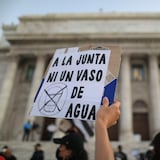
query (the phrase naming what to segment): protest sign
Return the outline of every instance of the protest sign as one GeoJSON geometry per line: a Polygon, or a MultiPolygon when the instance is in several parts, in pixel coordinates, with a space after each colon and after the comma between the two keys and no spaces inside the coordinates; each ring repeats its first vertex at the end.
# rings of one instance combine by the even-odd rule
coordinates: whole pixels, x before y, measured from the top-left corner
{"type": "MultiPolygon", "coordinates": [[[[110,95],[110,94],[104,92],[105,82],[109,84],[113,80],[115,80],[119,69],[120,57],[114,56],[110,49],[101,49],[97,48],[94,49],[82,50],[76,47],[77,48],[61,49],[57,49],[52,59],[45,76],[38,90],[34,100],[33,107],[31,113],[32,116],[39,116],[59,118],[75,119],[88,120],[95,120],[95,115],[101,104],[103,93],[110,95]],[[110,60],[116,60],[119,64],[113,66],[110,60]],[[109,69],[109,68],[113,70],[113,74],[109,69]],[[105,80],[107,76],[107,81],[105,80]]],[[[114,93],[113,93],[110,99],[114,99],[114,93]]],[[[115,88],[116,85],[116,81],[115,83],[111,88],[115,88]]],[[[110,92],[115,92],[115,90],[110,92]]]]}

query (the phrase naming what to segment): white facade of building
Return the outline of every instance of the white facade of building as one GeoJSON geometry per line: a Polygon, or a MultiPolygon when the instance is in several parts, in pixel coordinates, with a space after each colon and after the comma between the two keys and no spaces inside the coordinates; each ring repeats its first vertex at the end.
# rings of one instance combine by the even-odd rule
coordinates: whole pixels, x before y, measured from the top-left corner
{"type": "MultiPolygon", "coordinates": [[[[0,115],[0,137],[2,140],[9,139],[21,139],[23,122],[28,119],[28,112],[31,108],[34,96],[42,78],[46,68],[54,52],[58,48],[74,47],[93,44],[96,45],[117,45],[121,47],[122,60],[116,98],[120,99],[121,103],[121,116],[118,125],[110,129],[111,136],[113,140],[128,140],[140,136],[142,140],[149,140],[160,130],[160,66],[160,14],[152,13],[98,13],[96,14],[58,14],[39,16],[28,16],[20,17],[20,22],[17,26],[11,25],[7,25],[3,26],[4,36],[5,40],[2,40],[0,44],[0,106],[1,110],[0,115]]],[[[51,121],[46,118],[39,117],[34,119],[40,124],[39,139],[45,139],[45,126],[51,121]]]]}

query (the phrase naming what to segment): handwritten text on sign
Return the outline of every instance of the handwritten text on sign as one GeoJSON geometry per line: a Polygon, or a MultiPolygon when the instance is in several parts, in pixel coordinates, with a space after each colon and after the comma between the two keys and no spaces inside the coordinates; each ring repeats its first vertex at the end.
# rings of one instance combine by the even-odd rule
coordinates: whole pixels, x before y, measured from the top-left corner
{"type": "Polygon", "coordinates": [[[74,118],[80,119],[95,120],[95,116],[96,112],[100,106],[101,98],[102,98],[105,81],[107,70],[110,54],[110,50],[87,50],[89,51],[73,52],[74,53],[55,54],[49,69],[47,73],[42,86],[35,101],[31,114],[32,115],[44,116],[51,117],[67,118],[69,119],[74,118]]]}

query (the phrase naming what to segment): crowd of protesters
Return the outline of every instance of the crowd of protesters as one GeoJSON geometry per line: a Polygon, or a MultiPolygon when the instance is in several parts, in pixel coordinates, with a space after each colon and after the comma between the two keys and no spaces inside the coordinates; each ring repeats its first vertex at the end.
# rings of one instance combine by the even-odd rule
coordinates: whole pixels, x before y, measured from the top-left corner
{"type": "Polygon", "coordinates": [[[1,148],[0,156],[0,160],[17,160],[16,156],[12,153],[12,150],[9,146],[5,145],[1,148]]]}
{"type": "MultiPolygon", "coordinates": [[[[82,137],[81,138],[79,133],[79,135],[75,134],[74,133],[73,131],[69,131],[64,137],[60,138],[54,138],[52,143],[59,144],[55,153],[53,153],[53,160],[55,156],[57,159],[58,160],[62,160],[61,155],[65,154],[64,153],[68,155],[70,153],[65,150],[70,150],[70,149],[74,151],[74,154],[81,155],[83,160],[87,160],[89,159],[88,157],[87,150],[85,150],[83,142],[84,143],[85,143],[82,137]],[[64,147],[65,146],[68,148],[64,149],[64,147]],[[80,154],[77,153],[81,150],[80,154]]],[[[153,139],[150,143],[148,147],[148,150],[141,152],[137,152],[137,154],[133,156],[135,160],[160,160],[160,133],[158,133],[153,139]]],[[[40,144],[39,142],[34,145],[33,150],[30,154],[30,159],[27,160],[45,160],[45,152],[42,148],[41,142],[40,144]]],[[[18,160],[17,156],[12,151],[11,147],[7,145],[5,145],[1,147],[0,152],[0,160],[18,160]]],[[[129,154],[130,153],[126,153],[124,150],[122,145],[117,145],[117,147],[118,148],[114,149],[114,160],[131,160],[128,158],[132,156],[127,154],[129,154]]]]}
{"type": "MultiPolygon", "coordinates": [[[[68,146],[67,147],[67,149],[71,149],[76,151],[75,153],[80,150],[82,152],[83,149],[83,154],[80,154],[81,156],[85,156],[81,159],[86,160],[88,160],[87,149],[86,151],[82,143],[85,143],[83,139],[76,135],[74,135],[72,130],[69,130],[64,137],[60,138],[54,138],[53,141],[55,144],[59,144],[59,147],[58,147],[56,152],[54,153],[53,154],[53,160],[55,155],[56,158],[57,156],[57,160],[61,160],[61,157],[60,157],[64,149],[64,145],[68,146]]],[[[148,150],[142,152],[138,152],[137,150],[137,154],[133,156],[135,160],[160,160],[160,133],[158,133],[153,139],[149,145],[148,148],[148,150]]],[[[42,147],[41,143],[36,143],[34,146],[33,151],[34,152],[30,153],[30,159],[28,160],[45,160],[45,152],[42,148],[42,147]]],[[[0,160],[18,160],[17,156],[13,154],[11,147],[7,145],[5,145],[1,147],[0,156],[0,160]]],[[[131,160],[128,158],[132,156],[131,155],[127,155],[129,154],[125,152],[122,145],[118,145],[116,149],[114,149],[114,159],[117,160],[131,160]]]]}
{"type": "MultiPolygon", "coordinates": [[[[122,145],[118,145],[116,151],[114,152],[112,148],[108,133],[108,128],[109,128],[113,125],[115,125],[120,116],[120,112],[119,108],[120,104],[118,101],[113,103],[110,107],[109,105],[108,98],[104,98],[104,100],[103,104],[98,111],[96,116],[95,127],[95,160],[129,160],[128,156],[123,150],[123,149],[122,145]]],[[[87,151],[84,146],[85,141],[81,134],[80,134],[78,129],[74,129],[73,125],[72,128],[66,131],[65,135],[63,137],[59,138],[54,138],[53,141],[55,144],[59,144],[55,153],[53,153],[55,156],[57,160],[88,160],[88,155],[87,151]]],[[[135,158],[135,160],[160,160],[160,133],[156,134],[152,141],[151,141],[149,150],[146,151],[142,153],[139,153],[135,158]]],[[[34,147],[33,153],[31,155],[30,160],[45,160],[45,152],[42,148],[41,144],[37,143],[34,147]]],[[[0,160],[17,160],[17,157],[12,153],[12,149],[8,146],[6,145],[1,148],[0,156],[0,160]]],[[[28,141],[30,132],[33,128],[33,124],[32,126],[29,120],[24,125],[24,134],[22,138],[23,142],[24,140],[28,141]]]]}

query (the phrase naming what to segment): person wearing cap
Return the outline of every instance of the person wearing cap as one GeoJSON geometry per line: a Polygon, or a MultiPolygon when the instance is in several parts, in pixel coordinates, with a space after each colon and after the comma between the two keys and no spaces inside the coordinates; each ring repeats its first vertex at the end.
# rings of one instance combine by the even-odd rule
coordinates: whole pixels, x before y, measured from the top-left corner
{"type": "Polygon", "coordinates": [[[59,144],[60,146],[58,148],[56,152],[56,156],[57,160],[88,160],[88,156],[86,150],[85,151],[83,140],[80,134],[72,132],[70,133],[68,133],[68,134],[61,138],[54,138],[53,141],[55,144],[59,144]]]}
{"type": "Polygon", "coordinates": [[[42,144],[38,143],[34,146],[34,151],[30,160],[44,160],[44,152],[41,147],[41,145],[42,144]]]}
{"type": "Polygon", "coordinates": [[[12,154],[12,151],[10,147],[6,145],[2,147],[2,151],[4,156],[6,160],[17,160],[16,156],[12,154]]]}
{"type": "Polygon", "coordinates": [[[6,160],[5,155],[4,157],[4,153],[3,146],[0,152],[0,160],[6,160]]]}
{"type": "Polygon", "coordinates": [[[5,156],[4,156],[3,152],[0,152],[0,160],[6,160],[5,156]]]}
{"type": "Polygon", "coordinates": [[[153,160],[159,160],[160,158],[160,132],[156,134],[153,139],[151,143],[151,146],[153,146],[152,159],[153,160]]]}
{"type": "MultiPolygon", "coordinates": [[[[114,160],[114,154],[110,141],[108,134],[108,130],[107,129],[116,124],[118,119],[119,119],[120,113],[120,103],[119,101],[115,101],[112,105],[109,105],[109,101],[107,97],[104,97],[103,102],[103,104],[97,112],[96,116],[95,127],[95,160],[114,160]]],[[[80,140],[80,136],[79,138],[72,138],[75,136],[67,135],[66,136],[60,139],[54,139],[54,141],[56,144],[60,144],[60,146],[57,151],[56,156],[58,160],[84,160],[88,159],[86,152],[82,152],[83,149],[79,149],[84,145],[80,144],[83,142],[80,140]],[[85,157],[80,157],[83,156],[85,157]],[[75,155],[76,153],[76,157],[75,155]]]]}
{"type": "Polygon", "coordinates": [[[5,157],[4,158],[1,154],[0,156],[0,160],[6,160],[5,157]]]}
{"type": "Polygon", "coordinates": [[[108,130],[107,129],[112,126],[116,124],[118,119],[119,119],[120,113],[120,103],[119,101],[115,101],[112,105],[109,106],[109,102],[108,98],[105,97],[103,100],[103,104],[98,111],[96,115],[95,128],[95,160],[114,160],[114,154],[110,141],[108,134],[108,130]]]}

